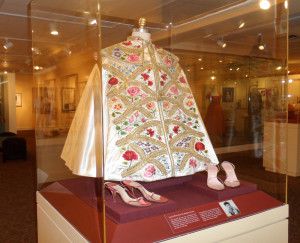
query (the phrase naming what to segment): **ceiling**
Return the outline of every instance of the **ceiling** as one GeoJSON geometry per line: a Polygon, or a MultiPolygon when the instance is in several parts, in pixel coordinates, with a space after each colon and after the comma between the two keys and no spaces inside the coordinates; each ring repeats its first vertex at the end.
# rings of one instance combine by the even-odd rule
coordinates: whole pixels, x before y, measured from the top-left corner
{"type": "MultiPolygon", "coordinates": [[[[205,64],[213,69],[214,65],[224,65],[227,69],[229,65],[240,63],[241,56],[244,63],[249,56],[259,57],[263,60],[267,59],[274,60],[275,66],[284,61],[286,54],[286,47],[285,10],[274,7],[267,11],[259,10],[253,0],[149,0],[145,1],[135,0],[101,0],[102,31],[102,43],[103,47],[122,41],[129,35],[138,18],[142,16],[146,17],[149,28],[156,43],[162,47],[176,51],[182,58],[186,58],[186,67],[198,63],[198,56],[206,57],[209,62],[205,64]],[[266,44],[266,50],[262,52],[258,51],[256,47],[258,33],[263,33],[263,40],[266,44]],[[222,37],[227,43],[227,47],[223,49],[216,44],[222,37]],[[237,28],[239,21],[245,21],[245,27],[241,29],[237,28]],[[217,59],[223,58],[225,62],[217,63],[217,59]],[[166,28],[171,21],[172,25],[166,28]],[[275,19],[280,20],[276,24],[275,19]],[[172,31],[172,39],[169,38],[172,31]]],[[[7,51],[0,47],[0,71],[4,70],[20,72],[30,72],[32,68],[32,54],[39,65],[47,66],[68,54],[66,50],[72,50],[72,52],[96,49],[97,26],[89,26],[88,22],[97,15],[97,0],[66,0],[62,1],[44,0],[33,0],[31,8],[32,14],[30,19],[29,0],[0,0],[0,22],[5,24],[0,24],[0,41],[3,45],[7,39],[15,45],[7,51]],[[56,28],[62,33],[58,36],[52,36],[48,33],[52,27],[56,28]],[[39,50],[32,53],[32,45],[39,50]]],[[[300,0],[290,0],[290,20],[289,24],[290,48],[290,67],[291,73],[300,73],[300,11],[300,0]]]]}

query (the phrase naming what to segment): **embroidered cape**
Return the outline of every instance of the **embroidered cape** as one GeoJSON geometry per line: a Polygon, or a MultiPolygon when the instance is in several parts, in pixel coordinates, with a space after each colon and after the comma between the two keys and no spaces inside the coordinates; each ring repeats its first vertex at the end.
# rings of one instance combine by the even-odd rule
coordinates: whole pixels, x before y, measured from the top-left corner
{"type": "MultiPolygon", "coordinates": [[[[205,170],[208,163],[219,164],[218,160],[207,133],[185,75],[178,62],[178,58],[169,52],[156,47],[150,42],[134,37],[129,37],[128,40],[102,50],[102,77],[104,152],[104,179],[119,181],[128,179],[138,181],[152,181],[188,175],[205,170]]],[[[91,176],[97,176],[96,169],[86,165],[88,160],[84,160],[84,166],[74,166],[74,162],[65,156],[63,151],[62,158],[66,160],[66,164],[75,174],[91,176]],[[83,168],[89,168],[88,172],[83,168]]],[[[74,138],[67,139],[65,147],[73,147],[69,145],[74,138]]],[[[73,130],[73,121],[69,133],[73,130]]],[[[87,130],[84,134],[92,134],[87,130]]],[[[93,164],[95,168],[95,160],[91,160],[93,164]]],[[[93,85],[87,85],[88,90],[93,85]]],[[[86,103],[87,98],[82,98],[86,103]]],[[[83,95],[90,93],[85,91],[83,95]]],[[[88,119],[86,116],[80,119],[88,119]]],[[[81,163],[77,159],[76,164],[81,163]]],[[[90,127],[86,130],[94,129],[90,127]]]]}

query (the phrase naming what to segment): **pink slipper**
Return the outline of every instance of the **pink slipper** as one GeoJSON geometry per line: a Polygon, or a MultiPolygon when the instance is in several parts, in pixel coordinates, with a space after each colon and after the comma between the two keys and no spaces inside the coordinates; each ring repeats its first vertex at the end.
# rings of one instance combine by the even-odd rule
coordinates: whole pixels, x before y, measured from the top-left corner
{"type": "Polygon", "coordinates": [[[221,165],[222,169],[225,171],[226,175],[226,180],[224,182],[225,185],[232,188],[240,186],[240,182],[237,178],[235,171],[235,166],[231,163],[227,161],[223,161],[221,165]]]}

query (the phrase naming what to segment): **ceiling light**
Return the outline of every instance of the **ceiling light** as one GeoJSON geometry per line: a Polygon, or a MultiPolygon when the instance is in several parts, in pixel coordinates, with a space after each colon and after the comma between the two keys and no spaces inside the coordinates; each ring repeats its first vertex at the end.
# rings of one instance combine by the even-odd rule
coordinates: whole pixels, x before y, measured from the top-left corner
{"type": "Polygon", "coordinates": [[[286,9],[288,9],[288,0],[285,0],[284,3],[285,10],[286,9]]]}
{"type": "Polygon", "coordinates": [[[224,42],[223,37],[217,41],[217,43],[220,47],[225,48],[227,45],[225,41],[224,42]]]}
{"type": "Polygon", "coordinates": [[[217,78],[214,76],[209,77],[212,79],[210,80],[215,80],[217,78]]]}
{"type": "Polygon", "coordinates": [[[83,13],[87,15],[91,13],[88,11],[83,11],[83,13]]]}
{"type": "Polygon", "coordinates": [[[284,84],[285,82],[285,80],[282,80],[281,83],[284,84]]]}
{"type": "Polygon", "coordinates": [[[277,66],[276,69],[278,71],[282,69],[282,66],[277,66]]]}
{"type": "Polygon", "coordinates": [[[5,71],[4,70],[4,74],[7,74],[9,72],[5,71]]]}
{"type": "Polygon", "coordinates": [[[205,68],[202,67],[199,69],[203,70],[205,68]]]}
{"type": "Polygon", "coordinates": [[[96,19],[93,19],[89,20],[88,24],[91,26],[93,25],[97,25],[97,20],[96,19]]]}
{"type": "Polygon", "coordinates": [[[293,79],[289,79],[288,81],[289,83],[293,83],[293,79]]]}
{"type": "Polygon", "coordinates": [[[269,9],[271,5],[269,0],[260,0],[259,5],[261,9],[265,10],[269,9]]]}
{"type": "Polygon", "coordinates": [[[50,35],[57,36],[59,35],[59,32],[56,30],[52,30],[50,33],[52,34],[50,35]]]}
{"type": "Polygon", "coordinates": [[[246,74],[245,76],[247,79],[248,75],[248,74],[246,74]]]}
{"type": "Polygon", "coordinates": [[[238,68],[240,67],[236,68],[236,71],[239,71],[240,68],[238,68]]]}
{"type": "Polygon", "coordinates": [[[6,51],[7,50],[13,47],[14,45],[11,41],[5,40],[5,44],[4,42],[3,47],[6,51]]]}
{"type": "Polygon", "coordinates": [[[234,69],[230,68],[228,69],[231,71],[234,69]]]}
{"type": "Polygon", "coordinates": [[[288,75],[290,72],[290,70],[288,70],[288,75]]]}
{"type": "Polygon", "coordinates": [[[224,61],[220,60],[219,59],[219,63],[222,63],[224,61]]]}
{"type": "Polygon", "coordinates": [[[290,94],[287,95],[289,99],[290,98],[293,96],[290,94]]]}
{"type": "Polygon", "coordinates": [[[36,70],[42,70],[44,68],[40,66],[33,66],[33,69],[36,70]]]}
{"type": "Polygon", "coordinates": [[[199,60],[201,63],[202,59],[203,58],[198,58],[198,62],[199,60]]]}
{"type": "Polygon", "coordinates": [[[188,68],[187,71],[188,72],[192,71],[188,68]]]}
{"type": "Polygon", "coordinates": [[[238,28],[240,29],[244,27],[245,26],[245,22],[241,20],[240,22],[239,20],[238,28]]]}

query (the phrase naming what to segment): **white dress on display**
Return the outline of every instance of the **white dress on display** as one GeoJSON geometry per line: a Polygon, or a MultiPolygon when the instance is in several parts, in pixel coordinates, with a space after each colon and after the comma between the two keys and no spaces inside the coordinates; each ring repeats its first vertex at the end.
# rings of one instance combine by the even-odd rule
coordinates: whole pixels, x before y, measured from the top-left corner
{"type": "Polygon", "coordinates": [[[137,37],[129,37],[127,41],[122,42],[102,50],[102,86],[104,163],[103,174],[97,169],[95,155],[95,130],[93,121],[94,117],[94,96],[93,84],[99,76],[99,70],[96,65],[91,74],[79,104],[66,141],[62,156],[68,166],[75,174],[94,177],[103,176],[105,180],[120,181],[124,180],[143,181],[153,181],[189,175],[205,170],[208,164],[219,164],[218,160],[204,125],[185,75],[178,62],[178,58],[169,52],[156,47],[150,41],[137,37]]]}

